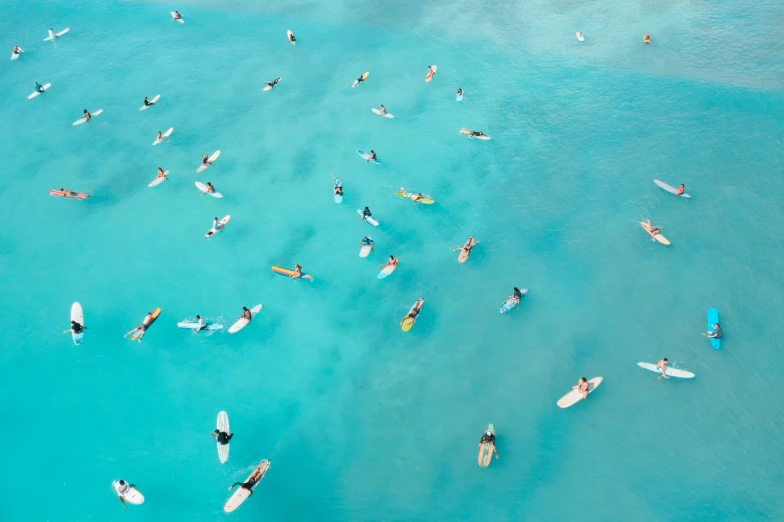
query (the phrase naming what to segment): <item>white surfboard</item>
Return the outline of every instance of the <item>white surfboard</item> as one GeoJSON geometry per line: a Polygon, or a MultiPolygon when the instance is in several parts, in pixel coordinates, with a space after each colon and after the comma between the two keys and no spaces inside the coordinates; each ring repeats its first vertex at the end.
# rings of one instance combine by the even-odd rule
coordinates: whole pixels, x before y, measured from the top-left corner
{"type": "MultiPolygon", "coordinates": [[[[654,183],[661,188],[668,192],[677,196],[677,188],[671,186],[657,179],[653,179],[654,183]]],[[[679,197],[689,198],[691,197],[688,193],[684,193],[679,195],[679,197]]]]}
{"type": "Polygon", "coordinates": [[[176,21],[180,23],[185,23],[183,19],[184,18],[175,18],[176,15],[175,12],[170,12],[173,21],[176,21]]]}
{"type": "MultiPolygon", "coordinates": [[[[249,324],[250,321],[243,317],[237,320],[229,329],[229,333],[235,333],[239,331],[249,324]]],[[[251,314],[251,317],[255,317],[258,312],[262,310],[262,304],[258,304],[250,310],[251,314]]]]}
{"type": "Polygon", "coordinates": [[[158,185],[167,179],[166,175],[167,176],[169,172],[168,170],[164,172],[164,176],[162,177],[156,177],[152,182],[148,184],[148,187],[154,187],[158,185]]]}
{"type": "MultiPolygon", "coordinates": [[[[221,432],[224,432],[231,435],[228,415],[224,410],[218,413],[216,428],[221,432]]],[[[226,463],[229,455],[229,444],[222,445],[220,442],[216,442],[219,459],[221,463],[226,463]]]]}
{"type": "MultiPolygon", "coordinates": [[[[76,121],[71,124],[74,126],[82,124],[88,121],[86,117],[87,116],[85,116],[76,121]]],[[[103,111],[103,109],[99,109],[91,113],[91,119],[100,115],[103,111]]]]}
{"type": "Polygon", "coordinates": [[[291,30],[287,30],[287,37],[289,41],[292,45],[296,45],[296,39],[293,34],[291,30]]]}
{"type": "MultiPolygon", "coordinates": [[[[665,374],[669,377],[689,379],[694,377],[696,375],[690,372],[670,367],[671,366],[667,365],[665,374]]],[[[655,373],[661,375],[661,371],[655,364],[642,362],[637,362],[637,365],[642,368],[655,373]]]]}
{"type": "Polygon", "coordinates": [[[66,29],[54,34],[54,36],[49,36],[44,39],[44,41],[54,40],[55,39],[69,32],[70,28],[66,28],[66,29]]]}
{"type": "Polygon", "coordinates": [[[578,41],[582,42],[584,41],[584,37],[582,33],[578,31],[577,33],[576,31],[576,36],[578,40],[578,41]]]}
{"type": "MultiPolygon", "coordinates": [[[[34,92],[28,96],[28,99],[32,99],[35,98],[41,94],[41,92],[36,91],[34,92]]],[[[51,87],[51,83],[48,83],[41,86],[43,90],[44,91],[49,90],[47,89],[51,87]]]]}
{"type": "Polygon", "coordinates": [[[139,505],[144,502],[144,497],[135,487],[130,489],[121,495],[119,492],[120,490],[119,481],[115,481],[111,484],[116,494],[122,498],[130,504],[139,505]]]}
{"type": "Polygon", "coordinates": [[[384,279],[387,277],[396,270],[396,266],[385,266],[382,270],[377,276],[378,279],[384,279]]]}
{"type": "MultiPolygon", "coordinates": [[[[666,246],[672,245],[666,237],[659,233],[658,233],[653,236],[652,240],[657,241],[662,244],[666,246]]],[[[641,226],[646,232],[650,233],[648,224],[644,221],[640,221],[641,226]]]]}
{"type": "Polygon", "coordinates": [[[195,186],[205,194],[217,198],[221,198],[223,197],[221,193],[215,192],[207,193],[208,187],[204,184],[200,182],[195,182],[195,186]]]}
{"type": "MultiPolygon", "coordinates": [[[[75,321],[84,327],[84,322],[83,311],[81,305],[77,302],[73,302],[71,309],[71,314],[70,312],[71,321],[75,321]]],[[[79,333],[72,333],[72,338],[75,345],[79,345],[83,342],[84,332],[83,330],[79,333]]]]}
{"type": "MultiPolygon", "coordinates": [[[[566,408],[571,406],[582,400],[583,400],[582,394],[576,390],[572,389],[571,391],[558,400],[557,405],[561,408],[566,408]]],[[[596,377],[589,380],[588,394],[592,393],[601,383],[603,379],[602,377],[596,377]]]]}
{"type": "Polygon", "coordinates": [[[22,48],[19,48],[19,53],[13,53],[13,51],[12,50],[11,57],[11,61],[14,61],[18,59],[24,51],[22,48]]]}
{"type": "Polygon", "coordinates": [[[221,219],[218,223],[218,228],[212,228],[206,233],[205,237],[209,238],[216,234],[218,231],[223,230],[228,222],[230,221],[231,217],[230,215],[226,215],[225,217],[221,219]]]}
{"type": "MultiPolygon", "coordinates": [[[[375,227],[379,226],[379,222],[374,218],[371,216],[366,218],[363,220],[367,222],[370,224],[375,227]]],[[[358,209],[357,209],[358,214],[362,217],[363,211],[364,210],[358,209]]]]}
{"type": "MultiPolygon", "coordinates": [[[[236,509],[250,496],[251,492],[239,486],[237,489],[224,506],[224,511],[228,513],[232,512],[236,509]]],[[[262,473],[262,479],[270,465],[270,461],[265,459],[261,461],[252,474],[249,475],[245,482],[251,479],[249,478],[259,471],[262,473]]],[[[261,479],[259,479],[252,488],[253,490],[257,486],[261,479]]]]}
{"type": "Polygon", "coordinates": [[[153,97],[153,99],[147,101],[151,104],[149,105],[144,105],[140,107],[139,111],[143,111],[148,109],[160,99],[160,95],[157,95],[153,97]]]}
{"type": "MultiPolygon", "coordinates": [[[[207,160],[211,163],[210,164],[214,162],[220,156],[221,152],[220,150],[216,150],[207,160]]],[[[197,168],[196,172],[199,173],[203,171],[211,165],[206,165],[202,164],[197,168]]]]}
{"type": "MultiPolygon", "coordinates": [[[[172,133],[174,129],[170,127],[167,131],[162,134],[162,137],[166,138],[170,136],[172,133]]],[[[152,144],[152,145],[156,145],[165,140],[163,140],[156,138],[156,139],[152,144]]]]}
{"type": "Polygon", "coordinates": [[[382,116],[386,118],[394,118],[394,115],[389,113],[381,114],[381,113],[380,109],[372,108],[372,112],[378,115],[382,116]]]}
{"type": "MultiPolygon", "coordinates": [[[[359,257],[364,258],[368,257],[371,252],[373,248],[373,244],[368,245],[361,245],[360,254],[359,252],[359,257]]],[[[368,239],[373,239],[368,236],[368,239]]]]}

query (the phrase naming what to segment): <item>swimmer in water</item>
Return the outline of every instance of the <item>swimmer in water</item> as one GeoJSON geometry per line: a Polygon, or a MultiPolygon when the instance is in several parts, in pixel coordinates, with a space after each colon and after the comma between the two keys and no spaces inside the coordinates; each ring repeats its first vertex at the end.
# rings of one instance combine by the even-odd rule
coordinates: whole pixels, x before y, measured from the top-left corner
{"type": "Polygon", "coordinates": [[[465,98],[465,95],[461,87],[457,91],[456,95],[457,97],[461,97],[465,98]]]}
{"type": "Polygon", "coordinates": [[[653,227],[651,224],[650,220],[647,220],[646,223],[645,230],[650,234],[652,238],[656,238],[654,237],[659,234],[659,233],[662,229],[662,227],[653,227]]]}

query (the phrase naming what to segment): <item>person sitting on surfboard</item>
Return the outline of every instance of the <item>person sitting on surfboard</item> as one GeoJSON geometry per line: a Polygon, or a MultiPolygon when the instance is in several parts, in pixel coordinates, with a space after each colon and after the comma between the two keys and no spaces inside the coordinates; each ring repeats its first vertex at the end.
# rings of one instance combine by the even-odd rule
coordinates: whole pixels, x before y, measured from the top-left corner
{"type": "Polygon", "coordinates": [[[241,318],[242,318],[246,319],[249,323],[252,319],[252,314],[250,310],[247,307],[243,306],[242,308],[243,310],[241,318]]]}
{"type": "Polygon", "coordinates": [[[68,330],[64,331],[64,333],[68,333],[71,332],[75,334],[78,334],[82,332],[86,327],[77,322],[78,321],[71,320],[71,328],[68,330]]]}
{"type": "Polygon", "coordinates": [[[147,95],[146,97],[145,95],[144,102],[144,106],[150,106],[154,104],[154,103],[149,102],[147,95]]]}
{"type": "Polygon", "coordinates": [[[380,105],[380,109],[378,114],[381,116],[385,115],[387,112],[385,107],[382,103],[382,105],[380,105]]]}
{"type": "Polygon", "coordinates": [[[711,325],[713,331],[706,334],[707,337],[712,338],[721,339],[723,334],[719,323],[714,323],[716,324],[711,325]]]}
{"type": "Polygon", "coordinates": [[[302,272],[302,268],[300,265],[296,264],[295,265],[292,275],[288,276],[291,278],[298,278],[301,276],[302,272]]]}
{"type": "Polygon", "coordinates": [[[120,499],[124,507],[126,507],[125,500],[123,496],[127,493],[132,489],[135,489],[135,485],[129,484],[125,481],[121,479],[118,482],[119,487],[117,492],[120,499]]]}
{"type": "Polygon", "coordinates": [[[204,195],[216,192],[215,191],[215,189],[211,182],[207,182],[206,186],[206,190],[203,195],[204,195]]]}
{"type": "Polygon", "coordinates": [[[181,14],[177,11],[175,11],[173,16],[173,20],[177,20],[182,18],[181,14]]]}
{"type": "Polygon", "coordinates": [[[162,135],[161,131],[158,131],[157,134],[157,140],[162,141],[166,141],[167,139],[166,137],[162,135]]]}
{"type": "Polygon", "coordinates": [[[289,40],[291,43],[295,43],[296,41],[296,39],[293,33],[289,32],[289,40]]]}
{"type": "Polygon", "coordinates": [[[572,387],[575,390],[582,394],[583,399],[586,399],[588,395],[588,390],[589,384],[587,378],[582,377],[578,380],[578,384],[572,387]]]}
{"type": "Polygon", "coordinates": [[[21,54],[21,48],[15,45],[14,46],[12,50],[12,54],[18,55],[21,54]]]}
{"type": "Polygon", "coordinates": [[[677,188],[676,195],[677,197],[685,192],[685,186],[686,185],[682,184],[677,188]]]}
{"type": "Polygon", "coordinates": [[[53,29],[51,28],[49,28],[48,33],[50,38],[53,39],[58,37],[53,33],[53,29]]]}
{"type": "Polygon", "coordinates": [[[220,429],[215,429],[211,435],[219,444],[223,445],[227,445],[234,434],[228,434],[225,432],[218,430],[220,429]]]}
{"type": "Polygon", "coordinates": [[[668,359],[667,358],[663,358],[658,362],[656,366],[660,369],[662,375],[658,378],[668,378],[666,374],[667,367],[668,363],[668,359]]]}
{"type": "Polygon", "coordinates": [[[388,260],[384,268],[388,267],[392,267],[396,268],[397,265],[400,259],[394,258],[394,256],[390,255],[388,260]]]}
{"type": "Polygon", "coordinates": [[[374,245],[373,244],[373,240],[370,238],[366,236],[361,241],[361,247],[370,246],[374,245]]]}
{"type": "Polygon", "coordinates": [[[43,87],[37,82],[34,82],[36,92],[43,93],[44,91],[43,87]]]}
{"type": "Polygon", "coordinates": [[[206,153],[203,157],[202,162],[202,166],[206,167],[212,164],[211,163],[209,160],[209,155],[207,154],[206,153]]]}
{"type": "Polygon", "coordinates": [[[334,195],[343,195],[343,185],[342,187],[343,182],[342,178],[338,181],[337,179],[333,179],[334,185],[334,195]]]}
{"type": "Polygon", "coordinates": [[[400,323],[402,325],[408,319],[416,320],[416,319],[422,308],[424,304],[424,299],[420,298],[408,313],[405,317],[403,317],[400,323]]]}
{"type": "Polygon", "coordinates": [[[153,312],[148,312],[144,318],[141,324],[135,328],[124,335],[124,338],[139,331],[140,335],[137,339],[141,343],[143,336],[144,336],[149,325],[152,320],[153,312]]]}
{"type": "Polygon", "coordinates": [[[469,136],[474,137],[484,136],[484,133],[481,131],[469,131],[469,136]]]}
{"type": "Polygon", "coordinates": [[[86,122],[90,120],[92,116],[91,115],[86,109],[83,110],[85,121],[86,122]]]}
{"type": "Polygon", "coordinates": [[[206,322],[199,316],[201,315],[196,315],[195,320],[198,326],[197,331],[204,330],[207,326],[206,322]]]}
{"type": "Polygon", "coordinates": [[[368,157],[368,161],[371,161],[376,159],[377,157],[376,153],[372,150],[370,152],[370,156],[368,157]]]}
{"type": "Polygon", "coordinates": [[[166,174],[165,173],[161,167],[158,167],[158,170],[156,179],[159,178],[166,178],[166,174]]]}
{"type": "Polygon", "coordinates": [[[365,220],[370,217],[372,217],[371,210],[370,212],[369,207],[366,206],[362,213],[360,220],[365,220]]]}
{"type": "Polygon", "coordinates": [[[265,82],[267,86],[271,89],[279,82],[281,78],[277,78],[271,82],[265,82]]]}
{"type": "Polygon", "coordinates": [[[512,296],[508,296],[508,299],[514,299],[514,301],[518,304],[519,304],[523,296],[522,292],[516,287],[514,287],[512,296]]]}
{"type": "Polygon", "coordinates": [[[461,87],[457,91],[456,96],[463,96],[464,98],[464,93],[461,87]]]}
{"type": "Polygon", "coordinates": [[[425,81],[431,81],[435,72],[433,68],[433,66],[428,66],[428,72],[426,76],[425,81]]]}

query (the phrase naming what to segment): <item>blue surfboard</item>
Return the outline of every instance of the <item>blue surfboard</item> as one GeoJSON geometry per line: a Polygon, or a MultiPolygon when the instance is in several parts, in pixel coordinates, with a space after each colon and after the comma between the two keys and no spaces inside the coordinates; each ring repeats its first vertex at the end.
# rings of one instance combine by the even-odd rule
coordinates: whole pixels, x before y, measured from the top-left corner
{"type": "MultiPolygon", "coordinates": [[[[708,332],[713,332],[713,324],[720,324],[718,311],[712,307],[708,309],[707,318],[707,322],[708,332]]],[[[713,338],[709,338],[712,347],[717,350],[721,348],[721,339],[713,338]]]]}
{"type": "Polygon", "coordinates": [[[370,159],[370,154],[366,153],[363,151],[359,149],[357,149],[357,153],[364,159],[370,162],[377,164],[381,164],[380,160],[374,159],[370,159]]]}

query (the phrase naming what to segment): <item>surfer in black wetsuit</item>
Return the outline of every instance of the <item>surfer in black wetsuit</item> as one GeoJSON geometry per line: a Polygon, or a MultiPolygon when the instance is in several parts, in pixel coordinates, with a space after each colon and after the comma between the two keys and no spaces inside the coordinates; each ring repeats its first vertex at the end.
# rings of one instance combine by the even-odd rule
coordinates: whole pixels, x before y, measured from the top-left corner
{"type": "Polygon", "coordinates": [[[522,292],[516,287],[514,287],[513,294],[507,297],[510,299],[512,299],[517,303],[515,304],[519,304],[523,296],[522,292]]]}
{"type": "Polygon", "coordinates": [[[211,435],[219,444],[223,445],[227,445],[233,436],[235,434],[228,434],[225,432],[218,430],[220,429],[216,429],[211,435]]]}
{"type": "Polygon", "coordinates": [[[149,103],[147,95],[145,96],[144,101],[144,106],[149,106],[154,104],[150,102],[149,103]]]}
{"type": "Polygon", "coordinates": [[[261,479],[268,468],[268,464],[263,470],[257,470],[248,478],[247,482],[236,482],[227,489],[232,490],[235,486],[240,485],[240,487],[249,491],[249,497],[253,493],[252,489],[261,479]]]}
{"type": "Polygon", "coordinates": [[[370,217],[372,217],[371,210],[370,212],[369,207],[366,206],[362,212],[362,216],[361,216],[360,220],[365,220],[370,217]]]}
{"type": "Polygon", "coordinates": [[[484,136],[484,133],[481,131],[470,131],[470,132],[469,136],[474,137],[484,136]]]}
{"type": "Polygon", "coordinates": [[[44,91],[43,87],[37,82],[34,82],[35,86],[36,92],[41,93],[45,92],[44,91]]]}
{"type": "Polygon", "coordinates": [[[277,78],[271,82],[265,82],[267,86],[271,89],[273,89],[276,84],[281,80],[281,78],[277,78]]]}

